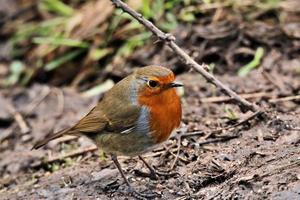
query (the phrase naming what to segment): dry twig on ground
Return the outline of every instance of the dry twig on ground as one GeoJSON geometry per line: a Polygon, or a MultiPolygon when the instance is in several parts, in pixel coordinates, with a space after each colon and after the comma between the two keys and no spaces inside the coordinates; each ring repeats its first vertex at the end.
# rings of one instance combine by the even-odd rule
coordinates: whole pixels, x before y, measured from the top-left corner
{"type": "Polygon", "coordinates": [[[9,111],[13,116],[15,120],[15,121],[18,125],[22,134],[26,134],[30,132],[31,129],[30,128],[24,118],[22,114],[18,111],[16,109],[13,105],[12,103],[8,103],[7,107],[9,111]]]}

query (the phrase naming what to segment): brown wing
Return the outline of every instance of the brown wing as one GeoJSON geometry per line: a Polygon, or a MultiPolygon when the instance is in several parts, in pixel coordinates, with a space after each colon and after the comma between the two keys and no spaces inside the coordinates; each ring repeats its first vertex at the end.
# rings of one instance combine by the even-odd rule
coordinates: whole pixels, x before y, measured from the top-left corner
{"type": "MultiPolygon", "coordinates": [[[[79,135],[83,134],[87,136],[95,134],[101,134],[102,131],[114,132],[115,133],[120,133],[125,130],[134,127],[135,123],[138,118],[140,109],[136,106],[128,106],[125,108],[120,108],[119,110],[117,105],[116,108],[116,112],[110,112],[104,113],[100,107],[96,106],[84,117],[74,126],[70,128],[65,129],[51,135],[50,135],[43,140],[34,145],[33,149],[37,149],[45,145],[50,141],[60,137],[64,135],[79,135]]],[[[107,109],[110,110],[112,109],[107,109]]]]}
{"type": "Polygon", "coordinates": [[[136,106],[126,106],[128,107],[119,108],[118,112],[111,113],[106,113],[106,116],[109,122],[105,128],[105,130],[110,132],[119,133],[123,132],[123,131],[134,127],[135,126],[140,114],[140,107],[136,106]]]}
{"type": "Polygon", "coordinates": [[[129,76],[118,83],[117,83],[92,110],[74,126],[72,127],[58,132],[37,143],[33,148],[34,149],[40,148],[46,144],[50,141],[64,135],[73,135],[82,134],[93,137],[94,134],[101,134],[101,132],[107,132],[120,133],[125,130],[129,129],[135,126],[135,124],[138,119],[140,111],[140,106],[132,105],[128,95],[129,93],[128,89],[130,88],[128,85],[132,77],[133,76],[129,76]]]}
{"type": "Polygon", "coordinates": [[[110,121],[106,118],[104,113],[96,106],[84,117],[73,127],[65,134],[73,134],[71,135],[78,134],[84,134],[93,133],[97,132],[98,133],[102,131],[109,122],[110,121]]]}
{"type": "Polygon", "coordinates": [[[45,145],[50,141],[60,137],[64,135],[75,135],[93,133],[97,132],[101,132],[109,122],[108,121],[105,117],[105,116],[96,106],[84,117],[74,126],[70,128],[65,129],[58,132],[50,135],[43,140],[34,145],[32,149],[37,149],[45,145]]]}

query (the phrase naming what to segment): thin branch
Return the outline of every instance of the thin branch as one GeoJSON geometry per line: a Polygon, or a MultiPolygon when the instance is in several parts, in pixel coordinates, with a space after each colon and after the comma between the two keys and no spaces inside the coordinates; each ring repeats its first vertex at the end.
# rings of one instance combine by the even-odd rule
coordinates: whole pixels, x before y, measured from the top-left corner
{"type": "MultiPolygon", "coordinates": [[[[199,100],[203,103],[218,103],[230,101],[232,100],[232,98],[227,96],[217,96],[213,97],[202,98],[199,100]]],[[[238,94],[243,98],[247,99],[258,98],[267,98],[269,99],[275,96],[270,93],[260,92],[256,92],[258,93],[254,93],[238,94]]]]}
{"type": "Polygon", "coordinates": [[[23,116],[22,116],[20,112],[18,112],[14,106],[13,105],[13,104],[8,103],[7,107],[9,111],[13,116],[15,120],[19,127],[22,134],[26,134],[30,132],[31,129],[29,127],[23,116]]]}
{"type": "Polygon", "coordinates": [[[263,114],[259,111],[252,113],[248,116],[237,123],[233,125],[216,129],[212,130],[208,132],[202,131],[202,130],[190,132],[184,133],[186,134],[180,134],[182,135],[178,136],[176,135],[171,137],[170,139],[178,139],[178,137],[182,138],[180,139],[191,137],[197,136],[201,136],[206,135],[205,137],[206,139],[216,134],[226,130],[230,130],[247,123],[255,118],[260,115],[262,115],[263,114]]]}
{"type": "Polygon", "coordinates": [[[45,164],[52,163],[58,161],[60,161],[68,157],[72,157],[84,154],[85,153],[94,151],[98,149],[96,145],[92,145],[84,148],[75,150],[71,152],[63,154],[60,154],[56,156],[51,157],[47,159],[43,162],[40,162],[32,165],[32,167],[38,167],[45,164]]]}
{"type": "Polygon", "coordinates": [[[177,144],[177,152],[175,156],[175,158],[171,166],[170,171],[173,170],[177,162],[179,155],[181,147],[181,137],[178,137],[177,144]]]}
{"type": "Polygon", "coordinates": [[[222,142],[237,138],[240,136],[236,135],[225,135],[227,136],[222,136],[224,137],[210,139],[200,142],[197,143],[199,146],[207,144],[214,143],[222,142]]]}
{"type": "Polygon", "coordinates": [[[217,87],[221,89],[221,91],[235,100],[239,106],[242,111],[250,110],[254,112],[258,111],[261,109],[254,104],[253,104],[241,97],[217,79],[205,69],[208,66],[204,64],[200,65],[195,61],[186,53],[175,43],[175,37],[168,33],[165,33],[158,28],[149,21],[142,16],[142,15],[131,8],[125,3],[120,0],[111,0],[114,5],[130,15],[138,21],[154,34],[160,40],[165,42],[174,52],[178,56],[183,60],[185,64],[192,68],[199,73],[209,82],[213,84],[217,87]]]}
{"type": "Polygon", "coordinates": [[[295,95],[293,96],[289,96],[280,98],[272,99],[269,100],[270,103],[284,102],[287,101],[299,100],[300,99],[300,95],[295,95]]]}
{"type": "Polygon", "coordinates": [[[27,116],[33,112],[46,98],[50,95],[51,91],[49,87],[48,86],[44,86],[46,87],[43,87],[42,91],[40,92],[41,94],[38,98],[32,101],[26,108],[25,112],[24,112],[26,117],[27,116]]]}

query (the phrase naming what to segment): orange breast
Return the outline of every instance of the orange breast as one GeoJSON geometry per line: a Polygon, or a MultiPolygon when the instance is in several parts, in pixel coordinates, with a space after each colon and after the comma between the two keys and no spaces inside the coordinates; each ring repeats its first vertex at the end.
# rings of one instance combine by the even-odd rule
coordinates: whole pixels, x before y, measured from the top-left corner
{"type": "Polygon", "coordinates": [[[139,96],[138,100],[141,105],[146,105],[150,110],[150,128],[153,133],[153,137],[156,141],[158,143],[165,141],[170,135],[173,130],[180,125],[181,118],[182,112],[180,99],[176,93],[176,90],[173,88],[162,92],[156,95],[150,96],[139,96]]]}

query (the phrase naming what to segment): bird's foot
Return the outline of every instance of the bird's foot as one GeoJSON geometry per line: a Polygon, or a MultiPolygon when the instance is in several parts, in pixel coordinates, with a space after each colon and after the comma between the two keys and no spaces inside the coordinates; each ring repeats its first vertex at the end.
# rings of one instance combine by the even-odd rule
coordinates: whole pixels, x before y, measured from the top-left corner
{"type": "Polygon", "coordinates": [[[157,197],[161,197],[161,195],[157,193],[153,192],[149,193],[142,193],[135,190],[134,188],[130,187],[129,188],[129,193],[134,197],[137,199],[143,200],[152,199],[157,197]]]}
{"type": "Polygon", "coordinates": [[[154,167],[147,163],[145,159],[141,156],[139,156],[139,158],[145,165],[149,170],[150,173],[146,173],[139,170],[135,170],[135,172],[137,176],[148,177],[153,180],[158,180],[160,176],[167,177],[167,178],[170,177],[177,175],[179,173],[170,173],[169,171],[165,172],[159,171],[154,168],[154,167]]]}
{"type": "Polygon", "coordinates": [[[152,169],[154,170],[150,170],[150,173],[147,173],[140,170],[136,170],[134,171],[137,176],[144,177],[148,177],[152,180],[157,180],[160,178],[158,177],[163,177],[167,178],[172,177],[178,174],[179,173],[173,172],[173,173],[161,171],[156,170],[152,169]]]}

